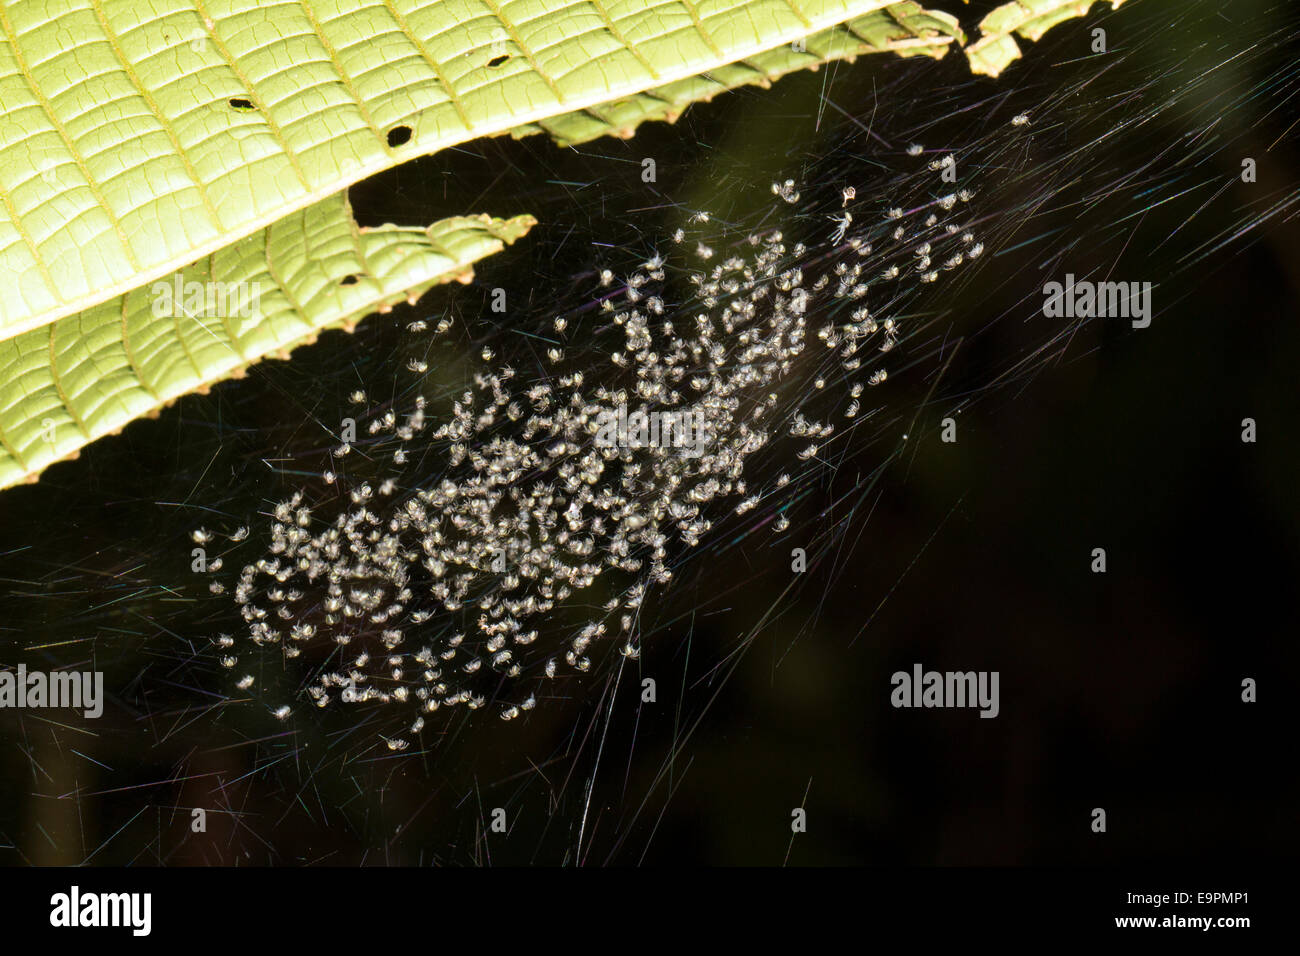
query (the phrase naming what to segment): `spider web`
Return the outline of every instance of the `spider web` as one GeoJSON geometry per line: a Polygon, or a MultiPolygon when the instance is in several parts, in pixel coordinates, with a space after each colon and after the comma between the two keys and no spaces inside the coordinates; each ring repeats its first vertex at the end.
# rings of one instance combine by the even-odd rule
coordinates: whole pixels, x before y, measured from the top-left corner
{"type": "MultiPolygon", "coordinates": [[[[196,396],[3,498],[6,665],[103,670],[110,699],[98,722],[54,711],[0,712],[10,790],[0,827],[15,861],[108,864],[602,863],[649,860],[994,862],[1028,858],[1045,825],[978,813],[986,838],[952,827],[982,801],[1012,808],[1015,778],[1055,741],[1089,735],[1038,715],[989,744],[955,714],[937,730],[888,731],[887,673],[916,659],[991,660],[1008,675],[1038,654],[1028,634],[1033,592],[970,540],[1046,519],[1013,496],[1039,474],[1060,514],[1124,534],[1082,475],[1047,466],[1011,437],[1080,430],[1083,461],[1105,460],[1114,423],[1168,409],[1180,373],[1233,376],[1192,390],[1237,396],[1193,417],[1234,427],[1267,354],[1295,337],[1244,344],[1210,367],[1162,327],[1201,331],[1219,287],[1272,289],[1252,309],[1294,308],[1297,159],[1291,109],[1298,88],[1293,35],[1260,17],[1228,22],[1216,3],[1133,4],[1052,33],[999,82],[972,78],[961,63],[858,62],[736,93],[623,141],[559,150],[540,141],[487,141],[403,166],[352,190],[362,224],[416,224],[470,209],[540,218],[528,241],[483,264],[473,285],[438,292],[204,396],[196,396]],[[602,301],[626,312],[628,279],[659,255],[666,278],[646,281],[676,326],[709,309],[691,278],[777,232],[808,287],[843,264],[867,263],[865,300],[878,327],[854,371],[815,338],[818,327],[849,322],[855,302],[814,294],[808,346],[776,384],[773,418],[785,433],[798,415],[837,427],[806,459],[804,439],[775,441],[745,461],[746,493],[708,504],[713,523],[696,548],[671,548],[672,579],[635,610],[635,658],[618,653],[626,639],[595,640],[588,670],[537,683],[536,706],[503,722],[502,712],[526,699],[511,679],[486,683],[482,708],[430,715],[418,736],[388,706],[312,708],[303,693],[322,660],[290,661],[267,649],[255,694],[242,694],[211,640],[244,627],[231,594],[243,559],[231,552],[223,575],[193,573],[191,532],[201,527],[219,542],[246,526],[250,554],[265,546],[278,504],[305,490],[314,504],[384,480],[397,439],[365,428],[391,411],[400,422],[425,395],[429,420],[438,424],[476,376],[508,364],[524,386],[614,374],[602,301]],[[1153,282],[1156,313],[1151,331],[1108,320],[1046,320],[1042,287],[1065,274],[1153,282]],[[790,808],[803,806],[826,825],[790,842],[790,808]],[[339,457],[341,419],[353,415],[363,438],[339,457]],[[1088,27],[1106,27],[1112,52],[1088,53],[1088,27]],[[851,419],[852,388],[882,369],[888,377],[863,389],[851,419]],[[938,437],[950,417],[963,437],[949,448],[938,437]],[[1258,183],[1241,183],[1243,158],[1258,160],[1258,183]],[[207,833],[191,831],[193,807],[207,809],[207,833]],[[975,610],[964,622],[942,612],[948,602],[975,610]],[[792,548],[805,550],[807,571],[792,573],[792,548]],[[507,833],[491,831],[495,809],[503,809],[507,833]],[[1081,385],[1109,373],[1110,390],[1081,385]],[[924,241],[932,268],[915,268],[924,241]]],[[[559,654],[608,597],[635,585],[636,575],[576,594],[539,625],[536,648],[559,654]]],[[[439,446],[426,444],[394,499],[447,478],[439,446]]],[[[1126,694],[1084,667],[1084,694],[1119,693],[1120,703],[1085,723],[1091,733],[1124,721],[1126,694]]],[[[1093,637],[1086,626],[1056,633],[1055,670],[1068,670],[1093,637]]],[[[1226,664],[1208,638],[1152,639],[1150,655],[1201,647],[1206,671],[1226,664]]],[[[1296,555],[1284,546],[1257,554],[1251,574],[1285,582],[1296,555]]],[[[1094,533],[1064,529],[1050,547],[1086,552],[1094,533]]],[[[1089,858],[1052,830],[1051,861],[1089,858]]],[[[1171,693],[1192,695],[1201,684],[1159,684],[1160,665],[1134,666],[1171,693]]],[[[1214,805],[1200,779],[1182,780],[1191,807],[1214,805]]],[[[1262,670],[1274,651],[1255,647],[1230,662],[1262,670]]],[[[1260,492],[1261,506],[1295,518],[1294,503],[1260,492]]],[[[1090,598],[1067,588],[1061,600],[1081,608],[1090,598]]]]}

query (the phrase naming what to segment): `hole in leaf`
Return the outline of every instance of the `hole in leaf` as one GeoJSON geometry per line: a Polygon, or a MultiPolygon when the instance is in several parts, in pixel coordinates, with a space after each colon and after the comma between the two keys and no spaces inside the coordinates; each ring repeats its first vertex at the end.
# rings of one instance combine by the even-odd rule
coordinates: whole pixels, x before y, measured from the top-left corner
{"type": "Polygon", "coordinates": [[[509,54],[502,54],[490,59],[487,64],[488,67],[496,67],[501,65],[509,59],[509,54]]]}
{"type": "Polygon", "coordinates": [[[229,105],[236,110],[246,111],[256,109],[253,103],[250,99],[237,97],[229,99],[229,105]]]}
{"type": "Polygon", "coordinates": [[[401,125],[390,130],[387,135],[387,142],[390,147],[396,147],[405,144],[411,139],[412,133],[411,127],[405,125],[401,125]]]}
{"type": "Polygon", "coordinates": [[[347,275],[340,280],[340,285],[346,286],[355,284],[359,281],[357,275],[347,275]]]}

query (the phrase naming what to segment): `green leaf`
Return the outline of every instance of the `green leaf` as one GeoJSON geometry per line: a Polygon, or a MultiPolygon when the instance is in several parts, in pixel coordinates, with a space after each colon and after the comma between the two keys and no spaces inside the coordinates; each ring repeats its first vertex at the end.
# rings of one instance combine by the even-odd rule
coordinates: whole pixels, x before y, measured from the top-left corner
{"type": "Polygon", "coordinates": [[[953,43],[962,44],[966,38],[954,16],[925,9],[911,0],[905,0],[808,37],[799,44],[780,47],[678,82],[515,129],[511,134],[517,137],[543,131],[564,146],[586,142],[606,134],[629,138],[640,123],[650,120],[673,121],[692,103],[710,100],[717,95],[744,85],[767,85],[784,75],[802,69],[816,70],[823,63],[871,53],[892,52],[903,57],[921,55],[942,58],[953,43]]]}
{"type": "Polygon", "coordinates": [[[0,339],[30,330],[152,281],[399,162],[459,143],[668,85],[778,48],[888,5],[888,0],[620,0],[302,0],[298,3],[238,4],[225,0],[52,0],[0,5],[0,228],[0,273],[11,280],[0,305],[0,339]]]}
{"type": "Polygon", "coordinates": [[[386,311],[403,299],[413,300],[436,283],[472,278],[472,264],[525,234],[535,221],[526,215],[503,221],[485,216],[448,218],[425,229],[388,226],[367,230],[356,227],[344,193],[339,193],[164,279],[87,310],[0,342],[0,488],[35,478],[48,464],[77,454],[82,446],[170,403],[179,396],[241,373],[249,365],[268,356],[287,357],[291,348],[314,340],[324,328],[348,328],[373,311],[386,311]]]}
{"type": "MultiPolygon", "coordinates": [[[[1014,0],[995,9],[980,22],[981,38],[966,48],[972,72],[995,76],[1022,55],[1012,34],[1016,33],[1031,41],[1037,41],[1049,29],[1065,20],[1085,16],[1096,0],[1014,0]]],[[[1125,0],[1110,0],[1112,9],[1118,8],[1125,0]]]]}
{"type": "MultiPolygon", "coordinates": [[[[146,10],[133,0],[55,0],[0,8],[0,146],[8,161],[0,167],[0,266],[11,279],[0,317],[0,488],[35,475],[48,464],[195,388],[202,389],[269,354],[278,354],[431,284],[527,231],[529,220],[450,219],[427,230],[356,230],[341,191],[359,179],[416,156],[485,134],[546,132],[563,144],[609,134],[626,136],[647,119],[674,119],[688,105],[745,84],[766,84],[789,72],[874,51],[938,57],[967,40],[956,19],[909,0],[671,0],[647,7],[645,0],[361,0],[239,7],[210,0],[156,0],[146,10]],[[154,282],[197,260],[181,273],[181,283],[269,283],[271,305],[235,322],[151,316],[154,282]],[[353,287],[333,288],[307,265],[317,263],[361,277],[353,287]],[[373,266],[387,240],[404,244],[410,259],[373,266]],[[337,241],[345,232],[361,260],[348,263],[337,241]]],[[[996,10],[982,25],[985,36],[969,49],[973,70],[995,73],[1019,53],[1011,32],[1034,39],[1050,26],[1085,11],[1092,0],[1026,0],[996,10]]]]}

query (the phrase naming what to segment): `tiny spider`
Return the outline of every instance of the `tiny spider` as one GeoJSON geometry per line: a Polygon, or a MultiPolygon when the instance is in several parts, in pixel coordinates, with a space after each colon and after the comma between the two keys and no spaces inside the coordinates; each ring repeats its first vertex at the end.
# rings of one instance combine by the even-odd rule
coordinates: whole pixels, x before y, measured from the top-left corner
{"type": "Polygon", "coordinates": [[[842,241],[846,232],[852,221],[852,214],[845,211],[842,216],[830,216],[831,221],[837,223],[837,229],[831,240],[832,244],[837,244],[842,241]]]}

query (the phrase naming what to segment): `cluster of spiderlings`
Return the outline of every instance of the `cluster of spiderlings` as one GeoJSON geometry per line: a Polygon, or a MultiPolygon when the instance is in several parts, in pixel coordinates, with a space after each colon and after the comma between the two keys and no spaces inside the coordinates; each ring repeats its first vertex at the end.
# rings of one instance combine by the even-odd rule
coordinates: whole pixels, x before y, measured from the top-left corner
{"type": "MultiPolygon", "coordinates": [[[[276,717],[287,718],[296,706],[383,708],[386,746],[404,751],[433,714],[493,704],[507,721],[536,706],[539,682],[592,668],[592,655],[609,649],[632,659],[640,654],[638,616],[646,597],[672,579],[674,564],[706,538],[718,517],[766,506],[778,534],[790,525],[777,503],[791,484],[783,465],[761,489],[746,482],[746,461],[779,438],[794,439],[787,451],[768,450],[765,460],[814,461],[837,427],[808,415],[801,397],[823,395],[828,379],[842,391],[841,415],[858,418],[866,389],[886,380],[885,360],[903,332],[895,317],[872,315],[896,302],[898,281],[912,276],[924,284],[982,252],[972,232],[953,221],[971,196],[965,191],[928,198],[912,208],[852,214],[856,189],[841,190],[828,239],[813,250],[774,231],[711,241],[731,248],[727,257],[678,229],[668,257],[656,254],[618,285],[608,270],[598,280],[609,291],[581,329],[562,316],[551,323],[559,342],[546,356],[552,368],[527,379],[483,349],[481,369],[438,420],[421,394],[404,415],[391,410],[370,417],[367,456],[384,455],[381,476],[365,480],[324,472],[325,496],[299,491],[274,506],[263,554],[245,564],[231,587],[213,578],[211,591],[232,596],[243,624],[214,638],[221,665],[231,671],[241,692],[254,692],[267,668],[301,674],[297,699],[269,702],[276,717]],[[623,411],[689,410],[707,437],[700,455],[667,444],[621,447],[596,441],[601,414],[623,411]],[[687,301],[665,303],[665,270],[686,275],[687,301]],[[587,346],[577,361],[564,355],[568,335],[587,346]],[[592,342],[605,363],[592,364],[592,342]]],[[[792,206],[800,195],[788,181],[772,191],[792,206]]],[[[242,549],[255,544],[243,527],[228,537],[242,549]]],[[[336,460],[352,451],[346,444],[330,453],[336,460]]]]}

